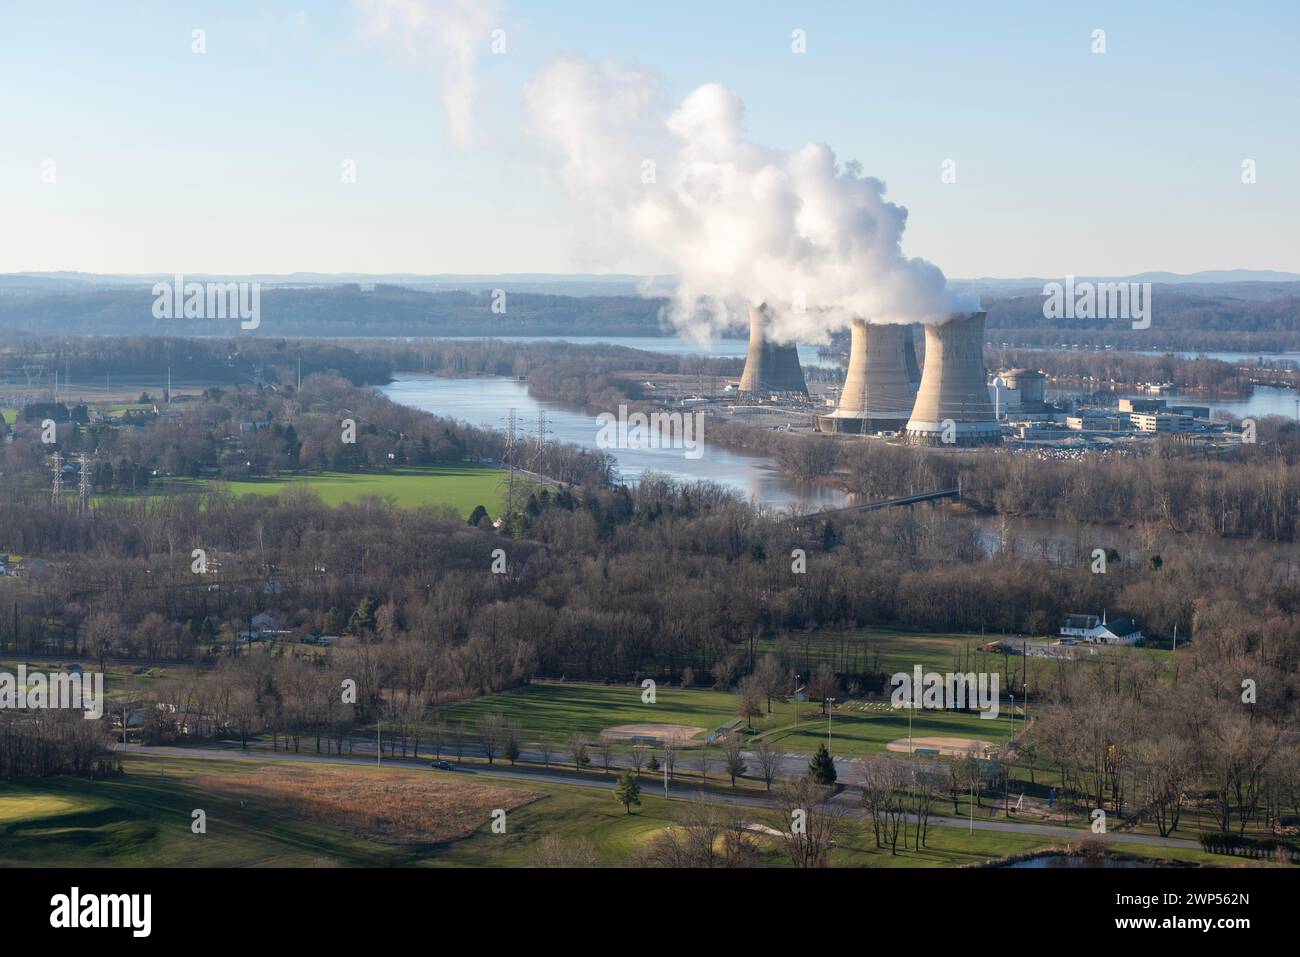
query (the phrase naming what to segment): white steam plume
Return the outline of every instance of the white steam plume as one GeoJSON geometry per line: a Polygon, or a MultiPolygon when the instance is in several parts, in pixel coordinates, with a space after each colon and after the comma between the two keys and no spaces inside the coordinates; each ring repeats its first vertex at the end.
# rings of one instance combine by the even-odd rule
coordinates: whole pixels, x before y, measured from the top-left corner
{"type": "Polygon", "coordinates": [[[394,44],[401,52],[416,59],[431,58],[439,63],[441,71],[441,97],[446,114],[451,138],[458,146],[469,146],[473,140],[473,116],[476,91],[475,66],[479,52],[487,46],[492,29],[499,24],[500,3],[496,0],[354,0],[372,38],[382,38],[394,44]]]}
{"type": "Polygon", "coordinates": [[[937,266],[901,253],[907,210],[886,200],[883,182],[863,175],[857,162],[839,163],[829,146],[811,142],[793,153],[763,148],[745,139],[740,97],[717,83],[693,90],[671,113],[662,107],[656,81],[647,74],[570,58],[552,61],[533,80],[526,93],[532,131],[548,149],[569,192],[609,220],[625,248],[616,252],[637,254],[677,280],[669,317],[683,333],[702,339],[745,324],[746,304],[766,302],[771,318],[770,335],[777,340],[820,340],[858,316],[877,322],[939,321],[976,304],[954,298],[937,266]],[[647,182],[648,161],[654,163],[653,182],[647,182]]]}

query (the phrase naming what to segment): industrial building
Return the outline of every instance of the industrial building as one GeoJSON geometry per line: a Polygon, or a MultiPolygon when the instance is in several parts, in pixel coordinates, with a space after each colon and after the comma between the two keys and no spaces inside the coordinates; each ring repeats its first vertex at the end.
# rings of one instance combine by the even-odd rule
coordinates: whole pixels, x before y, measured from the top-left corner
{"type": "Polygon", "coordinates": [[[925,325],[926,349],[921,379],[915,405],[906,426],[907,439],[910,444],[965,447],[1001,443],[1002,434],[989,393],[988,377],[983,358],[985,312],[953,316],[947,322],[925,325]]]}
{"type": "Polygon", "coordinates": [[[911,325],[873,324],[857,318],[852,323],[850,355],[845,382],[836,410],[830,414],[816,417],[815,427],[818,431],[853,433],[901,431],[911,415],[919,382],[919,374],[911,325]]]}
{"type": "Polygon", "coordinates": [[[1197,423],[1192,416],[1167,413],[1135,413],[1129,417],[1133,426],[1137,431],[1147,433],[1173,433],[1192,432],[1198,429],[1197,423]]]}
{"type": "Polygon", "coordinates": [[[808,392],[795,345],[770,342],[766,335],[767,316],[765,307],[751,305],[748,310],[750,327],[747,357],[739,385],[739,392],[750,395],[768,395],[782,393],[807,396],[808,392]]]}

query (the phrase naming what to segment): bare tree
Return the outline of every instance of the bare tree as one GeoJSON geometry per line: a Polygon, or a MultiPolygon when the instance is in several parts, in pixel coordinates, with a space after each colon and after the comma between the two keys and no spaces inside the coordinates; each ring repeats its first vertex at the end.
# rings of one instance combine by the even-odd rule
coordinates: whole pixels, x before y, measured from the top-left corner
{"type": "Polygon", "coordinates": [[[568,739],[568,743],[575,770],[581,770],[591,764],[586,741],[580,732],[573,732],[568,739]]]}
{"type": "Polygon", "coordinates": [[[584,868],[593,866],[597,861],[596,853],[590,841],[583,837],[579,837],[571,841],[566,841],[556,835],[546,835],[534,846],[529,855],[529,864],[534,867],[549,868],[584,868]]]}
{"type": "Polygon", "coordinates": [[[727,735],[723,740],[722,745],[725,766],[730,778],[732,787],[736,787],[736,778],[745,774],[747,766],[743,750],[743,743],[740,732],[737,731],[727,735]]]}
{"type": "Polygon", "coordinates": [[[608,774],[614,762],[614,758],[616,754],[616,745],[612,740],[602,736],[598,740],[596,747],[598,757],[605,773],[608,774]]]}
{"type": "Polygon", "coordinates": [[[827,866],[830,852],[845,826],[845,810],[843,806],[830,800],[833,790],[815,784],[805,777],[782,781],[775,790],[777,805],[783,817],[782,828],[782,839],[791,863],[796,867],[806,868],[827,866]]]}
{"type": "Polygon", "coordinates": [[[631,765],[639,779],[647,760],[648,750],[643,743],[638,742],[633,744],[629,752],[631,765]]]}
{"type": "Polygon", "coordinates": [[[753,754],[766,787],[770,791],[774,780],[781,768],[785,757],[784,749],[780,746],[769,743],[766,739],[760,738],[755,747],[753,754]]]}

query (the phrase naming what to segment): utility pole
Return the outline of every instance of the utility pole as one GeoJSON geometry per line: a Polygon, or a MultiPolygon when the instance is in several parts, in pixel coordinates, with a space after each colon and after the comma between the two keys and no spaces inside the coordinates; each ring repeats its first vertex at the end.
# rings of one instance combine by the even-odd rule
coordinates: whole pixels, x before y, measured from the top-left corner
{"type": "Polygon", "coordinates": [[[794,725],[797,730],[798,724],[798,703],[799,680],[801,676],[797,672],[794,676],[794,687],[792,697],[792,702],[794,713],[794,725]]]}
{"type": "Polygon", "coordinates": [[[831,724],[833,709],[833,705],[836,699],[832,697],[827,699],[828,731],[828,749],[831,741],[831,724]]]}

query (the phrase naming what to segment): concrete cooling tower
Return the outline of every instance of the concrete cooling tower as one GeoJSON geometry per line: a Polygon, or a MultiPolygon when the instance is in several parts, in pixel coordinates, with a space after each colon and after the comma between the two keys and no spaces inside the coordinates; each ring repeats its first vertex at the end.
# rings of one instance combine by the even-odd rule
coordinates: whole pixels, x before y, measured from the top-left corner
{"type": "Polygon", "coordinates": [[[845,383],[836,411],[818,418],[817,427],[820,431],[851,433],[901,431],[909,419],[916,397],[917,364],[910,325],[872,324],[856,318],[852,323],[850,356],[845,383]]]}
{"type": "Polygon", "coordinates": [[[925,326],[926,349],[921,380],[916,402],[906,426],[908,440],[911,444],[968,446],[1001,443],[1001,433],[990,398],[983,356],[985,312],[955,316],[947,322],[925,326]]]}
{"type": "Polygon", "coordinates": [[[807,388],[794,344],[784,345],[768,342],[765,333],[765,313],[763,307],[749,306],[750,331],[747,357],[739,386],[740,392],[753,394],[792,393],[807,395],[807,388]]]}

